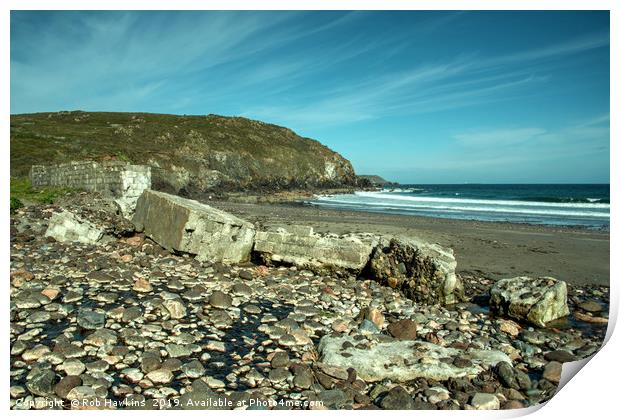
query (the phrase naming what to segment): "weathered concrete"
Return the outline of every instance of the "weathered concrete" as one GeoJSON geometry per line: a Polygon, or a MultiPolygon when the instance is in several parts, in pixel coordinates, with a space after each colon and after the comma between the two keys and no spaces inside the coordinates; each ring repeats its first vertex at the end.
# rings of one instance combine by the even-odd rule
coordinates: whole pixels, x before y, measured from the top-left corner
{"type": "Polygon", "coordinates": [[[435,244],[426,243],[412,238],[401,237],[382,238],[370,259],[369,271],[376,280],[393,288],[402,290],[406,296],[419,303],[432,304],[452,304],[462,299],[463,287],[455,273],[456,263],[452,250],[435,244]]]}
{"type": "Polygon", "coordinates": [[[471,378],[502,361],[512,364],[509,356],[500,351],[492,350],[464,350],[448,347],[444,347],[423,341],[372,342],[364,344],[365,339],[359,340],[350,336],[324,336],[319,343],[318,349],[323,363],[345,369],[351,367],[355,369],[358,377],[369,382],[381,381],[385,379],[402,382],[420,378],[439,380],[463,377],[471,378]],[[440,359],[452,359],[456,357],[469,360],[471,365],[463,367],[458,367],[451,363],[446,363],[440,359]],[[359,343],[363,345],[369,348],[358,348],[359,343]],[[349,342],[352,346],[347,345],[343,348],[344,342],[349,342]]]}
{"type": "Polygon", "coordinates": [[[567,300],[567,287],[565,282],[549,277],[543,277],[536,279],[528,277],[516,277],[497,281],[491,290],[490,304],[492,309],[501,315],[506,315],[518,320],[526,321],[540,327],[544,327],[548,322],[569,315],[567,300]]]}
{"type": "Polygon", "coordinates": [[[252,248],[255,233],[254,226],[250,223],[227,213],[196,201],[187,199],[161,192],[146,190],[137,201],[136,210],[132,220],[138,231],[144,231],[146,235],[168,250],[194,254],[198,260],[206,260],[233,263],[243,262],[249,259],[252,248]]]}
{"type": "Polygon", "coordinates": [[[50,219],[48,228],[45,235],[53,238],[60,242],[80,242],[89,244],[93,244],[101,241],[104,237],[104,230],[99,228],[92,223],[83,219],[68,211],[53,214],[50,219]]]}
{"type": "Polygon", "coordinates": [[[116,201],[125,217],[131,217],[137,201],[142,192],[151,187],[151,167],[142,165],[132,165],[118,161],[106,161],[102,162],[86,161],[80,161],[47,166],[41,165],[33,165],[29,174],[33,187],[44,187],[48,186],[80,189],[88,191],[99,192],[116,197],[116,201]]]}
{"type": "Polygon", "coordinates": [[[312,227],[297,226],[285,229],[280,227],[276,231],[264,232],[257,232],[255,239],[254,251],[258,253],[266,263],[283,263],[290,264],[319,273],[343,274],[347,273],[358,274],[366,266],[373,248],[377,242],[376,238],[370,235],[366,236],[351,236],[321,235],[314,233],[312,227]]]}

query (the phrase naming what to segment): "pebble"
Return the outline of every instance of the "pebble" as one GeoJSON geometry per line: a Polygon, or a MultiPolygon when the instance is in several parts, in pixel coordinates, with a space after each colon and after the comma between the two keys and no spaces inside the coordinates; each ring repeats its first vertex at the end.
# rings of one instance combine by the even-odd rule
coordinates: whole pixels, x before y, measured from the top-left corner
{"type": "Polygon", "coordinates": [[[496,410],[500,408],[500,402],[498,398],[494,394],[484,393],[476,393],[473,397],[470,403],[473,408],[477,410],[496,410]]]}
{"type": "MultiPolygon", "coordinates": [[[[569,290],[574,317],[589,317],[588,332],[578,326],[539,329],[507,319],[495,318],[468,302],[448,307],[419,305],[392,289],[369,280],[314,274],[308,271],[278,267],[245,267],[199,262],[187,256],[172,254],[137,235],[136,246],[114,239],[100,247],[44,241],[45,219],[25,212],[11,218],[11,406],[19,397],[43,408],[44,398],[75,396],[90,398],[130,398],[154,409],[154,399],[179,397],[185,408],[190,400],[205,401],[217,394],[234,400],[259,396],[265,399],[323,400],[327,408],[398,408],[413,409],[496,408],[508,409],[532,406],[551,397],[557,385],[562,362],[589,356],[598,349],[604,335],[607,289],[569,290]],[[351,334],[362,347],[398,340],[418,340],[458,349],[501,350],[511,357],[512,363],[503,362],[472,379],[403,382],[393,381],[365,383],[354,370],[323,364],[317,346],[325,334],[351,334]],[[27,217],[35,232],[29,242],[15,238],[13,221],[27,217]]],[[[449,357],[439,360],[424,352],[419,358],[437,367],[441,362],[463,368],[472,367],[470,356],[449,357]]],[[[471,296],[484,295],[493,282],[478,278],[465,281],[466,287],[477,286],[471,296]]]]}

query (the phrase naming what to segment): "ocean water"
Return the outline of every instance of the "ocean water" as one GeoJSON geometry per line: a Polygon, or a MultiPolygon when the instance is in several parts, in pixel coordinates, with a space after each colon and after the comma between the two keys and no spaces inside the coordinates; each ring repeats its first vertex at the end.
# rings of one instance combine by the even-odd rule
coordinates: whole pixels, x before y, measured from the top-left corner
{"type": "Polygon", "coordinates": [[[610,193],[609,184],[458,184],[454,185],[435,184],[431,185],[404,185],[379,191],[362,191],[351,194],[317,196],[306,203],[329,208],[457,219],[553,225],[580,226],[596,229],[608,230],[610,221],[610,193]]]}

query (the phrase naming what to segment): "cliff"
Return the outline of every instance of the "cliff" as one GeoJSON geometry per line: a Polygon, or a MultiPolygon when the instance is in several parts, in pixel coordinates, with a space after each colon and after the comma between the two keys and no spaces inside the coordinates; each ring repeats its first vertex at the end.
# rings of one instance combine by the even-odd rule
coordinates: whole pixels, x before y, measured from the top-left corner
{"type": "Polygon", "coordinates": [[[290,129],[245,118],[212,115],[202,116],[185,116],[139,113],[113,113],[72,111],[68,112],[11,115],[11,176],[25,176],[33,164],[61,163],[76,160],[120,160],[152,166],[153,187],[170,192],[190,194],[226,190],[282,190],[294,188],[328,188],[355,185],[356,177],[350,162],[317,141],[299,136],[290,129]]]}

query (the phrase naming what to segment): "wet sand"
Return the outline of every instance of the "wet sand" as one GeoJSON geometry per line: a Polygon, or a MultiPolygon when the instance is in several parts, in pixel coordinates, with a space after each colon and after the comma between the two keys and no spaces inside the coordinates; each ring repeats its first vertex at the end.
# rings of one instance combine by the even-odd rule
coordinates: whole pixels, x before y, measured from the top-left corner
{"type": "Polygon", "coordinates": [[[609,285],[610,245],[609,233],[578,228],[542,226],[508,223],[468,221],[411,216],[332,210],[298,204],[245,204],[220,201],[206,202],[263,227],[273,226],[302,225],[312,226],[318,232],[333,232],[339,234],[353,232],[370,232],[380,234],[403,234],[453,248],[458,262],[457,271],[479,275],[496,280],[502,278],[524,275],[531,276],[551,276],[575,285],[609,285]]]}

